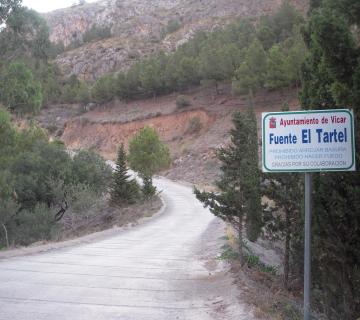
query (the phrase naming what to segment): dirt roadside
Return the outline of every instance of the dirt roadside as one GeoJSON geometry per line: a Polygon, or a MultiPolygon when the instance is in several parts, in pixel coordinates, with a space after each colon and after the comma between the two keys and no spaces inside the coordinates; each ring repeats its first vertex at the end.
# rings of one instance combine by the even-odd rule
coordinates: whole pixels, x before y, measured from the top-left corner
{"type": "Polygon", "coordinates": [[[110,224],[104,224],[96,226],[99,230],[88,228],[82,231],[82,235],[77,237],[68,235],[68,238],[55,242],[47,242],[35,243],[27,247],[12,248],[8,250],[0,251],[0,260],[14,257],[30,255],[41,253],[74,246],[86,243],[91,243],[99,240],[106,239],[122,232],[125,232],[130,230],[136,226],[144,224],[153,219],[163,214],[166,208],[166,203],[160,198],[151,205],[147,204],[137,205],[137,208],[128,209],[128,213],[121,216],[110,224]],[[136,213],[131,216],[130,213],[136,213]]]}

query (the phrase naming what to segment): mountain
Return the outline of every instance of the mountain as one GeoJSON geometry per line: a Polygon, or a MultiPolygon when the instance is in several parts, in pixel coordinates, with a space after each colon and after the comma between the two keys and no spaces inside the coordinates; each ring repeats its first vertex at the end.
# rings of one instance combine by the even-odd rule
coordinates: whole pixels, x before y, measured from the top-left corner
{"type": "MultiPolygon", "coordinates": [[[[105,74],[126,69],[136,60],[161,50],[168,52],[190,39],[196,32],[201,30],[210,31],[216,28],[230,23],[240,17],[256,18],[272,13],[280,7],[282,0],[143,0],[103,0],[95,3],[74,6],[70,8],[57,10],[44,15],[50,29],[50,38],[53,43],[75,49],[67,50],[56,57],[55,61],[66,75],[76,74],[81,80],[93,81],[105,74]],[[95,33],[104,34],[97,40],[86,36],[95,33]]],[[[289,1],[300,10],[305,13],[308,1],[298,0],[289,1]]]]}

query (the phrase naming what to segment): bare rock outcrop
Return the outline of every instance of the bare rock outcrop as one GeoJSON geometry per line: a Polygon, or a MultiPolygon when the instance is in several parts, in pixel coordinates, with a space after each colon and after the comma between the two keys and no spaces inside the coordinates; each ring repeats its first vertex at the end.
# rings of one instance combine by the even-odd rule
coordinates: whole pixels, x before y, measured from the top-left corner
{"type": "MultiPolygon", "coordinates": [[[[190,39],[198,30],[211,30],[219,26],[224,25],[239,17],[258,17],[275,11],[281,4],[283,0],[143,0],[103,0],[95,3],[81,5],[55,11],[45,15],[50,28],[50,40],[55,43],[61,43],[67,46],[75,41],[82,41],[83,34],[94,26],[101,28],[107,27],[111,29],[111,38],[94,42],[88,43],[74,50],[65,52],[56,58],[56,62],[66,75],[76,74],[82,79],[89,81],[94,81],[102,75],[111,72],[127,69],[137,58],[146,56],[161,49],[168,52],[190,39]],[[166,35],[166,26],[171,19],[179,22],[180,29],[166,35]]],[[[299,0],[290,1],[301,10],[305,10],[307,1],[299,0]]]]}

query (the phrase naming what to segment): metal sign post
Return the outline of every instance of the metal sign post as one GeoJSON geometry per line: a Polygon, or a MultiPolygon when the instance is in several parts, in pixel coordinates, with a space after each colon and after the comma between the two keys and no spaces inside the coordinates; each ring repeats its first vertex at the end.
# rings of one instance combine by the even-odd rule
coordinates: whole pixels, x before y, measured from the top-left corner
{"type": "Polygon", "coordinates": [[[310,320],[310,305],[311,283],[311,225],[312,203],[312,178],[311,173],[305,173],[305,236],[304,259],[304,320],[310,320]]]}
{"type": "Polygon", "coordinates": [[[355,171],[355,163],[354,117],[352,111],[344,109],[329,110],[262,113],[262,160],[264,172],[305,172],[305,235],[304,258],[304,320],[310,320],[311,316],[311,235],[312,193],[312,179],[311,172],[318,172],[355,171]]]}

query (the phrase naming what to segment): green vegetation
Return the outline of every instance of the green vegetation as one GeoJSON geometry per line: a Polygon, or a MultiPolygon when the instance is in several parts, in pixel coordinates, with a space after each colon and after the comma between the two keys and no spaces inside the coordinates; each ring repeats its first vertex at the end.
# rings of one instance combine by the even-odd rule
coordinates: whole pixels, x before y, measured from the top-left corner
{"type": "Polygon", "coordinates": [[[105,94],[94,94],[94,98],[100,101],[108,101],[116,96],[122,99],[135,99],[141,97],[159,95],[182,90],[194,85],[205,84],[213,84],[216,89],[219,81],[232,81],[234,93],[245,93],[254,92],[260,88],[277,89],[298,85],[300,80],[300,67],[306,56],[306,47],[299,31],[304,22],[302,16],[285,1],[278,13],[269,17],[264,17],[256,27],[249,20],[241,20],[226,27],[210,33],[200,32],[191,40],[177,49],[174,53],[168,54],[161,52],[145,60],[140,61],[134,64],[127,73],[121,73],[116,76],[108,76],[114,80],[105,81],[100,78],[93,88],[100,87],[105,94]]]}
{"type": "Polygon", "coordinates": [[[215,183],[220,192],[202,192],[195,188],[194,192],[199,201],[209,208],[212,213],[225,221],[230,223],[238,230],[239,242],[239,255],[241,263],[245,262],[243,250],[243,229],[244,221],[246,221],[248,235],[254,241],[259,236],[262,224],[261,217],[261,205],[259,185],[260,183],[260,175],[258,165],[258,158],[257,143],[251,143],[257,136],[256,121],[250,108],[246,114],[238,112],[234,114],[233,118],[234,128],[230,131],[231,137],[231,144],[224,148],[218,149],[218,158],[221,162],[221,178],[215,183]]]}
{"type": "Polygon", "coordinates": [[[176,100],[176,104],[178,108],[183,108],[191,105],[191,103],[189,97],[188,97],[184,95],[179,95],[176,100]]]}
{"type": "MultiPolygon", "coordinates": [[[[269,265],[267,265],[261,262],[259,256],[255,255],[248,247],[246,242],[243,242],[243,247],[245,251],[244,253],[244,257],[245,261],[244,261],[249,268],[254,268],[260,271],[260,272],[267,273],[272,275],[276,275],[278,272],[277,268],[269,265]]],[[[218,257],[219,260],[237,260],[241,257],[240,256],[239,252],[234,250],[229,244],[224,244],[221,248],[223,251],[218,257]]]]}
{"type": "MultiPolygon", "coordinates": [[[[313,234],[314,284],[322,293],[319,298],[324,311],[330,319],[356,319],[360,313],[360,201],[360,171],[346,173],[345,172],[314,174],[314,210],[315,214],[313,234]]],[[[353,109],[355,118],[356,161],[359,165],[360,157],[360,57],[359,45],[360,9],[359,0],[328,0],[326,1],[312,1],[311,5],[312,9],[309,14],[309,22],[305,31],[305,38],[310,54],[302,68],[303,88],[300,96],[302,105],[306,109],[319,109],[348,108],[353,109]]]]}
{"type": "Polygon", "coordinates": [[[164,169],[169,166],[171,160],[170,157],[169,150],[166,145],[162,143],[155,129],[149,127],[145,127],[129,142],[129,152],[128,159],[130,167],[139,173],[144,182],[143,191],[145,198],[152,198],[156,193],[156,189],[152,183],[152,179],[153,175],[162,169],[164,169]]]}
{"type": "Polygon", "coordinates": [[[201,131],[203,125],[200,118],[197,116],[193,116],[195,117],[190,118],[186,132],[186,133],[191,134],[195,134],[201,131]]]}
{"type": "MultiPolygon", "coordinates": [[[[213,85],[217,91],[218,81],[232,81],[234,93],[253,93],[260,88],[274,89],[298,85],[300,77],[300,66],[306,55],[306,48],[298,31],[303,23],[301,16],[286,2],[276,15],[269,17],[264,17],[256,27],[247,20],[243,20],[211,33],[202,32],[171,54],[159,53],[149,58],[135,63],[128,72],[116,75],[107,75],[100,78],[90,89],[85,82],[79,81],[75,76],[65,79],[56,67],[48,62],[49,58],[55,56],[65,49],[62,44],[51,44],[49,40],[49,31],[44,19],[34,11],[21,7],[15,7],[11,11],[7,5],[8,1],[4,1],[4,18],[7,26],[0,33],[0,70],[3,74],[11,63],[22,63],[28,68],[32,75],[34,86],[41,84],[40,91],[42,99],[37,98],[36,107],[24,107],[21,113],[36,112],[43,105],[62,103],[77,103],[86,104],[90,102],[105,103],[116,97],[123,99],[134,99],[164,94],[185,89],[191,86],[202,84],[213,85]]],[[[111,36],[110,28],[94,26],[83,35],[83,39],[70,45],[74,47],[79,46],[85,42],[102,39],[111,36]]],[[[167,32],[174,32],[182,25],[176,20],[170,20],[167,27],[167,32]]],[[[8,88],[3,88],[3,96],[11,96],[11,92],[7,92],[8,88]]],[[[27,88],[19,84],[21,92],[26,92],[27,88]]],[[[179,101],[179,105],[184,106],[188,103],[179,101]]],[[[9,105],[6,99],[2,104],[9,105]]]]}
{"type": "Polygon", "coordinates": [[[0,102],[14,112],[21,114],[32,113],[38,112],[43,105],[59,103],[78,103],[85,104],[90,101],[90,90],[86,83],[80,81],[74,76],[65,79],[57,67],[48,62],[49,58],[53,55],[54,47],[49,40],[49,30],[45,20],[39,14],[32,10],[22,7],[17,6],[7,14],[6,27],[0,30],[0,102]]]}
{"type": "Polygon", "coordinates": [[[135,179],[130,179],[130,175],[127,168],[126,163],[126,158],[127,156],[123,145],[123,144],[119,147],[115,171],[113,175],[113,180],[110,192],[111,198],[111,203],[114,205],[120,206],[133,203],[140,198],[140,188],[138,184],[135,179]]]}
{"type": "Polygon", "coordinates": [[[0,3],[0,25],[6,22],[7,20],[7,19],[11,13],[11,11],[19,7],[21,0],[1,0],[0,3]]]}
{"type": "Polygon", "coordinates": [[[56,220],[61,220],[67,210],[72,210],[81,199],[84,189],[89,190],[94,197],[100,198],[108,190],[108,182],[111,176],[111,170],[99,156],[89,151],[83,151],[71,158],[59,141],[49,142],[46,132],[42,129],[34,125],[20,132],[16,132],[10,121],[10,114],[1,108],[0,113],[0,221],[1,230],[0,246],[21,244],[25,245],[35,241],[50,239],[53,231],[58,227],[56,220]]]}
{"type": "Polygon", "coordinates": [[[23,64],[18,63],[14,63],[9,65],[0,76],[0,101],[11,110],[19,114],[30,113],[36,113],[40,109],[42,102],[42,92],[40,83],[34,80],[31,70],[23,64]]]}
{"type": "Polygon", "coordinates": [[[275,202],[275,206],[266,208],[264,215],[265,229],[270,239],[275,240],[281,239],[285,241],[283,264],[284,268],[284,287],[288,288],[290,276],[298,276],[301,272],[303,261],[303,229],[302,206],[303,180],[299,174],[294,173],[280,174],[272,175],[268,174],[264,175],[265,181],[262,192],[275,202]]]}
{"type": "Polygon", "coordinates": [[[111,37],[111,28],[109,27],[98,27],[95,25],[93,25],[90,29],[85,32],[83,36],[83,42],[86,43],[97,40],[105,39],[111,37]]]}
{"type": "Polygon", "coordinates": [[[91,96],[94,101],[100,103],[105,103],[110,101],[114,96],[114,91],[115,79],[111,76],[104,76],[99,79],[98,80],[91,89],[91,96]]]}
{"type": "Polygon", "coordinates": [[[66,47],[61,43],[55,44],[53,48],[53,54],[57,55],[62,53],[66,51],[73,50],[82,46],[87,43],[94,41],[96,41],[109,38],[111,37],[111,27],[101,26],[97,26],[93,24],[90,29],[86,30],[84,34],[75,39],[66,47]]]}
{"type": "Polygon", "coordinates": [[[166,33],[170,34],[175,32],[179,30],[181,27],[182,26],[180,21],[176,19],[170,19],[167,24],[166,29],[166,33]]]}

